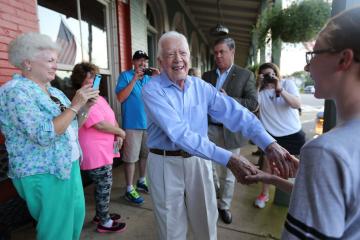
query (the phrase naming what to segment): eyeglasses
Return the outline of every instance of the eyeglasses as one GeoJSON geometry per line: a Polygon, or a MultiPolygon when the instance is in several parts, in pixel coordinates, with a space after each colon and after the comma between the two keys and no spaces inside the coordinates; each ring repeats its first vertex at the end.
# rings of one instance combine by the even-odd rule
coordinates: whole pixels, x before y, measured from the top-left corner
{"type": "Polygon", "coordinates": [[[51,95],[50,96],[51,100],[56,104],[57,104],[61,112],[63,112],[68,108],[64,105],[63,105],[59,99],[51,95]]]}
{"type": "Polygon", "coordinates": [[[308,52],[306,52],[306,64],[310,64],[310,63],[315,56],[316,54],[331,53],[335,53],[339,52],[339,51],[332,48],[329,48],[325,49],[321,49],[308,52]]]}

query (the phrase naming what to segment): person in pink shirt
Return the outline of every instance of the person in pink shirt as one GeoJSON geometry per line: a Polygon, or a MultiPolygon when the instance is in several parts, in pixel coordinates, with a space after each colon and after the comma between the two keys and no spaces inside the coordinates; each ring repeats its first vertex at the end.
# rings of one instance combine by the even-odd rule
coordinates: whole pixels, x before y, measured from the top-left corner
{"type": "MultiPolygon", "coordinates": [[[[125,132],[119,126],[116,120],[115,115],[110,106],[104,98],[99,96],[98,100],[90,109],[83,125],[79,130],[79,140],[81,148],[83,152],[83,159],[80,168],[85,171],[94,183],[95,187],[96,215],[93,220],[97,225],[97,232],[123,232],[126,228],[126,224],[118,221],[120,218],[120,214],[109,214],[109,207],[112,182],[112,168],[113,158],[119,156],[119,151],[125,137],[125,132]]],[[[71,81],[75,89],[80,88],[82,85],[92,83],[96,74],[99,73],[99,69],[96,65],[85,62],[75,65],[71,77],[71,81]]]]}

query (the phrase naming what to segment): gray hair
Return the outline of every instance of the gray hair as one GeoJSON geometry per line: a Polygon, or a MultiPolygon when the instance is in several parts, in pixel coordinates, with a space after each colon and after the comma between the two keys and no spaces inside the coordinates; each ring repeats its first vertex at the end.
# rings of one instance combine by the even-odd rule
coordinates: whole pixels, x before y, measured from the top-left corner
{"type": "Polygon", "coordinates": [[[235,42],[233,38],[229,37],[223,37],[218,39],[214,42],[214,46],[216,46],[216,45],[225,43],[229,48],[230,50],[235,49],[235,42]]]}
{"type": "Polygon", "coordinates": [[[25,60],[31,60],[41,51],[47,49],[54,50],[58,52],[60,47],[48,36],[40,33],[30,32],[31,33],[26,33],[19,35],[15,40],[11,41],[8,47],[9,62],[16,67],[22,69],[24,68],[23,64],[25,60]]]}
{"type": "Polygon", "coordinates": [[[184,42],[186,46],[189,53],[190,53],[189,46],[186,37],[182,34],[176,31],[170,31],[165,33],[160,37],[160,38],[158,42],[158,48],[157,57],[160,59],[162,59],[163,46],[162,45],[165,40],[170,38],[179,39],[184,42]]]}

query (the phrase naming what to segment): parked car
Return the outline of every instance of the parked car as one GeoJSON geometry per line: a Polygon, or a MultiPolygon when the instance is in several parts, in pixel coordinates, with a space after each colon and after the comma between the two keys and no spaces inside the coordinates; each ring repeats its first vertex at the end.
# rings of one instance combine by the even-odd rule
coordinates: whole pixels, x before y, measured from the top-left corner
{"type": "Polygon", "coordinates": [[[304,88],[304,93],[308,93],[312,94],[315,93],[315,87],[313,85],[309,85],[304,88]]]}

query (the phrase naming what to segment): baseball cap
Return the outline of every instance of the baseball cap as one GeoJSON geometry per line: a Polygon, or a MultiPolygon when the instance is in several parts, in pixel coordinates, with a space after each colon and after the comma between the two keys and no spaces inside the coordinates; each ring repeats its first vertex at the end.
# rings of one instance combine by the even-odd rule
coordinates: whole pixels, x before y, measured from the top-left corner
{"type": "Polygon", "coordinates": [[[132,58],[134,60],[142,58],[149,59],[148,55],[146,54],[147,53],[141,50],[137,50],[134,54],[132,58]]]}

